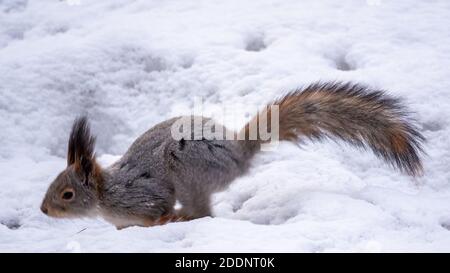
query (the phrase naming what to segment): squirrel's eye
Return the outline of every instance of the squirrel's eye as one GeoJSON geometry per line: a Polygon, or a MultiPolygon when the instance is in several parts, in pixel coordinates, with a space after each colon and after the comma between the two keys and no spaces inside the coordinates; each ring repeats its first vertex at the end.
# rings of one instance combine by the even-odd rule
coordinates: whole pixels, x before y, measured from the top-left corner
{"type": "Polygon", "coordinates": [[[66,200],[67,201],[71,201],[69,200],[73,199],[74,195],[74,192],[71,190],[66,190],[68,191],[64,191],[62,195],[62,199],[66,200]]]}

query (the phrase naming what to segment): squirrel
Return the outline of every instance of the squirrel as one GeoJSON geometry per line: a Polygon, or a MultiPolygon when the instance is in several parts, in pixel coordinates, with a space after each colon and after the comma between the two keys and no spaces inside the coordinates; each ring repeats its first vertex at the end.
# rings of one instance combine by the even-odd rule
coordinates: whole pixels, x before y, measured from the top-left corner
{"type": "MultiPolygon", "coordinates": [[[[211,215],[210,198],[213,193],[223,190],[236,178],[242,175],[249,169],[251,160],[265,142],[259,136],[253,140],[245,137],[241,140],[205,139],[174,139],[171,135],[171,126],[180,118],[174,118],[161,122],[138,137],[123,156],[109,167],[103,168],[97,163],[94,151],[95,137],[91,135],[87,117],[79,117],[74,121],[68,143],[67,168],[59,174],[49,187],[41,206],[41,211],[50,217],[95,217],[100,216],[120,229],[131,226],[153,226],[175,221],[185,221],[211,215]],[[175,208],[178,201],[182,208],[175,208]]],[[[295,90],[267,105],[264,110],[270,117],[272,105],[279,105],[279,140],[296,142],[304,138],[319,140],[326,138],[340,139],[358,147],[370,148],[374,154],[405,174],[416,176],[424,173],[420,157],[423,152],[422,143],[426,140],[409,119],[409,115],[399,99],[386,95],[384,91],[371,89],[361,84],[334,82],[318,82],[301,89],[295,90]]],[[[258,116],[254,116],[240,131],[230,133],[248,136],[253,125],[258,127],[258,116]]],[[[222,126],[208,118],[204,118],[202,125],[206,122],[213,122],[214,126],[222,126]]],[[[225,133],[231,132],[225,128],[225,133]]]]}

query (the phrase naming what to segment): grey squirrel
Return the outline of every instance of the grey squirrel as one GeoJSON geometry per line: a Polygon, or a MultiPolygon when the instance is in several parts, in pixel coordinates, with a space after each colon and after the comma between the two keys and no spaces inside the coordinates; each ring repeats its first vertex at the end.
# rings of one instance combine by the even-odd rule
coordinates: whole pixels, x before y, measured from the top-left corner
{"type": "MultiPolygon", "coordinates": [[[[259,150],[264,141],[259,138],[251,140],[247,137],[243,140],[200,139],[201,140],[174,139],[171,135],[171,127],[179,118],[173,118],[158,124],[137,138],[128,150],[117,162],[106,168],[102,168],[96,161],[94,150],[95,139],[91,134],[86,116],[75,120],[68,143],[67,168],[59,174],[48,189],[41,206],[42,212],[53,217],[78,217],[101,216],[119,229],[133,225],[148,226],[163,224],[172,221],[188,220],[211,215],[210,198],[212,193],[225,189],[234,179],[247,171],[252,158],[259,150]],[[180,209],[173,208],[177,200],[182,205],[180,209]]],[[[280,99],[274,101],[264,108],[270,118],[270,105],[279,105],[279,140],[296,141],[305,138],[320,140],[328,137],[340,139],[357,146],[370,149],[379,157],[406,174],[416,176],[422,174],[422,164],[419,156],[423,151],[421,147],[424,138],[413,124],[409,122],[405,109],[397,99],[386,95],[383,91],[373,90],[360,84],[331,82],[333,83],[314,83],[302,89],[292,91],[280,99]]],[[[238,133],[245,136],[249,136],[249,129],[259,124],[257,115],[238,133]]],[[[212,121],[205,117],[202,124],[212,121]]]]}

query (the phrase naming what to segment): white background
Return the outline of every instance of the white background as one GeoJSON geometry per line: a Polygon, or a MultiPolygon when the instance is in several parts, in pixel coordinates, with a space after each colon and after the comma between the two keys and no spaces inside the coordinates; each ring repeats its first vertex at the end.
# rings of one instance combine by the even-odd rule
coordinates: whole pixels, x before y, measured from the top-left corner
{"type": "MultiPolygon", "coordinates": [[[[322,252],[347,251],[450,251],[450,125],[450,1],[395,1],[391,0],[313,1],[228,0],[224,1],[168,1],[0,0],[0,251],[159,251],[291,251],[322,252]],[[135,138],[156,123],[179,114],[188,114],[195,97],[203,97],[206,112],[225,105],[240,109],[250,105],[263,105],[288,91],[318,80],[338,80],[360,82],[402,98],[412,112],[426,138],[424,163],[425,175],[417,180],[398,173],[369,153],[335,142],[306,143],[300,148],[290,143],[282,143],[277,151],[261,153],[255,159],[250,173],[236,180],[230,188],[214,197],[214,217],[150,228],[133,227],[120,231],[100,219],[62,220],[49,219],[38,208],[48,186],[65,164],[66,144],[72,120],[79,114],[89,114],[97,140],[97,153],[103,165],[109,164],[123,154],[135,138]]],[[[234,127],[242,126],[246,121],[243,117],[234,127]]]]}

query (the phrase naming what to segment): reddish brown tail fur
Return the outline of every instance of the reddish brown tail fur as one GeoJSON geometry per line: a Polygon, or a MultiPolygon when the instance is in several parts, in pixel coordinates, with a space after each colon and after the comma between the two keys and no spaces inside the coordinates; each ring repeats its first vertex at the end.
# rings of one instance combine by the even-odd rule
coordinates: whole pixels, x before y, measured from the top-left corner
{"type": "MultiPolygon", "coordinates": [[[[423,152],[421,144],[425,139],[418,131],[414,125],[409,121],[407,113],[398,99],[388,96],[382,91],[370,89],[363,85],[348,83],[315,83],[303,89],[296,90],[273,102],[266,107],[269,120],[271,115],[270,106],[279,105],[279,126],[280,140],[298,141],[305,137],[314,140],[321,140],[325,138],[338,138],[356,146],[365,148],[369,147],[376,155],[395,167],[412,176],[420,175],[423,169],[419,154],[423,152]]],[[[257,116],[248,123],[241,132],[249,135],[248,131],[251,123],[257,122],[257,116]]],[[[247,141],[248,144],[254,146],[255,141],[247,141]]]]}

